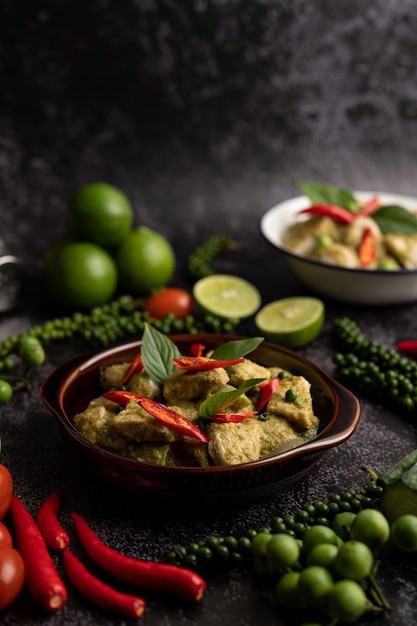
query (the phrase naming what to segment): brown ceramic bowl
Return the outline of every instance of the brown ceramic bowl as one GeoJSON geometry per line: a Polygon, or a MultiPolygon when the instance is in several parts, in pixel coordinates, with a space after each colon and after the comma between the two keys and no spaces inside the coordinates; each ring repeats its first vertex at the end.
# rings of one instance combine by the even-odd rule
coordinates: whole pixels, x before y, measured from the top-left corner
{"type": "MultiPolygon", "coordinates": [[[[272,343],[264,342],[248,356],[254,360],[266,366],[278,365],[296,374],[305,376],[311,383],[315,413],[320,418],[320,427],[316,439],[289,451],[254,462],[239,465],[204,468],[186,467],[171,467],[135,461],[105,450],[90,442],[82,436],[73,424],[73,416],[84,409],[90,400],[99,395],[99,371],[103,366],[131,360],[142,344],[138,341],[100,352],[91,356],[76,357],[58,366],[44,381],[41,387],[41,398],[56,417],[63,437],[70,450],[83,467],[94,475],[120,487],[131,488],[142,494],[150,496],[184,498],[204,502],[221,499],[230,502],[242,501],[268,494],[308,471],[323,455],[327,450],[344,442],[353,434],[359,422],[360,412],[359,403],[354,395],[310,361],[289,350],[272,343]]],[[[237,337],[219,335],[173,335],[172,339],[183,354],[189,354],[191,343],[201,343],[210,349],[237,337]]]]}

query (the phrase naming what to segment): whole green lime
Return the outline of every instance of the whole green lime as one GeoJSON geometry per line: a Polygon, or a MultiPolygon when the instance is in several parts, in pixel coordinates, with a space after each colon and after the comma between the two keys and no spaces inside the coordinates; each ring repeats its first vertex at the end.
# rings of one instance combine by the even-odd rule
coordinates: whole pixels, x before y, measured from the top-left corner
{"type": "Polygon", "coordinates": [[[144,294],[167,285],[173,276],[175,269],[175,254],[168,240],[161,234],[147,227],[142,226],[131,231],[120,244],[114,254],[119,276],[119,285],[120,289],[134,295],[144,294]]]}
{"type": "Polygon", "coordinates": [[[134,216],[133,209],[127,196],[118,188],[107,183],[95,182],[82,187],[71,197],[68,207],[68,220],[69,230],[74,238],[95,243],[104,247],[114,246],[121,242],[127,233],[131,230],[134,216]]]}
{"type": "Polygon", "coordinates": [[[75,242],[63,246],[47,259],[45,266],[46,285],[51,298],[62,308],[68,310],[88,310],[96,306],[100,306],[109,300],[113,295],[116,289],[118,276],[115,262],[108,252],[95,244],[86,242],[75,242]]]}

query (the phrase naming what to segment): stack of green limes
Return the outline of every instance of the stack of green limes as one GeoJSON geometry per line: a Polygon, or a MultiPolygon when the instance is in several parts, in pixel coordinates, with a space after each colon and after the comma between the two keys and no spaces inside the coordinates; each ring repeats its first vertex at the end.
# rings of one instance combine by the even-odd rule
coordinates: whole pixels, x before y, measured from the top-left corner
{"type": "Polygon", "coordinates": [[[45,273],[47,289],[52,299],[61,307],[68,310],[87,310],[105,303],[119,290],[135,295],[147,294],[153,290],[165,286],[171,279],[175,270],[175,256],[172,247],[164,236],[145,226],[134,227],[134,210],[127,196],[118,188],[107,183],[95,182],[81,187],[70,199],[67,212],[68,220],[66,232],[59,236],[50,246],[45,257],[45,273]]]}

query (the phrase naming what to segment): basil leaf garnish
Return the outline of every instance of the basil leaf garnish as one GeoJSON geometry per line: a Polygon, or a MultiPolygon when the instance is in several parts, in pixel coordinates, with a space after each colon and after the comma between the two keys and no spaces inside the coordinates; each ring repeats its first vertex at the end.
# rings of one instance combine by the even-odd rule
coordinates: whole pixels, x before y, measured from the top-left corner
{"type": "Polygon", "coordinates": [[[199,407],[199,414],[204,419],[210,419],[213,414],[218,412],[222,412],[236,400],[240,396],[253,387],[265,380],[264,378],[247,379],[239,388],[230,391],[220,392],[213,395],[204,400],[199,407]]]}
{"type": "Polygon", "coordinates": [[[182,356],[176,345],[165,335],[146,323],[143,335],[141,350],[142,361],[145,369],[151,380],[158,386],[162,386],[168,374],[176,368],[170,359],[177,358],[182,356]]]}
{"type": "Polygon", "coordinates": [[[375,220],[383,234],[417,234],[417,217],[412,213],[403,207],[398,205],[385,205],[373,213],[372,218],[375,220]]]}
{"type": "Polygon", "coordinates": [[[255,349],[264,339],[264,337],[256,337],[242,340],[233,340],[225,343],[217,347],[210,356],[210,358],[221,359],[230,359],[241,358],[255,349]]]}
{"type": "Polygon", "coordinates": [[[322,184],[309,181],[302,181],[298,183],[303,194],[307,196],[312,204],[333,204],[342,207],[351,212],[354,213],[358,211],[360,207],[360,203],[349,190],[330,185],[322,184]]]}

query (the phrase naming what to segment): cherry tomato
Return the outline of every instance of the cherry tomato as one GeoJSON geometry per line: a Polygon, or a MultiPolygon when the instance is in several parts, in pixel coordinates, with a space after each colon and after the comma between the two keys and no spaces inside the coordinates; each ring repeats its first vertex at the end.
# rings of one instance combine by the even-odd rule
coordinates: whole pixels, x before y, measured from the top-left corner
{"type": "Polygon", "coordinates": [[[3,547],[12,547],[12,538],[10,533],[8,529],[5,525],[4,523],[0,522],[0,549],[3,547]]]}
{"type": "Polygon", "coordinates": [[[193,298],[191,294],[185,290],[177,288],[166,288],[149,297],[145,305],[145,309],[151,317],[161,320],[165,318],[168,314],[172,314],[178,319],[182,319],[191,314],[193,310],[194,304],[193,298]]]}
{"type": "Polygon", "coordinates": [[[4,546],[0,548],[0,611],[10,605],[18,596],[23,586],[25,578],[25,571],[23,559],[18,551],[12,547],[4,546]]]}
{"type": "Polygon", "coordinates": [[[13,480],[9,470],[6,466],[0,464],[0,520],[2,520],[9,508],[11,503],[13,492],[13,480]]]}

